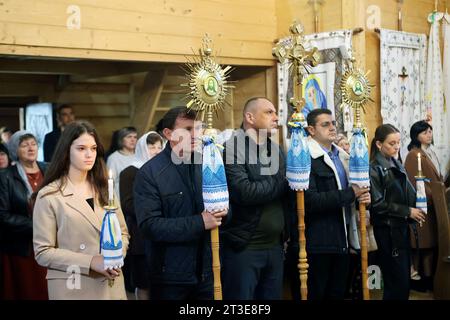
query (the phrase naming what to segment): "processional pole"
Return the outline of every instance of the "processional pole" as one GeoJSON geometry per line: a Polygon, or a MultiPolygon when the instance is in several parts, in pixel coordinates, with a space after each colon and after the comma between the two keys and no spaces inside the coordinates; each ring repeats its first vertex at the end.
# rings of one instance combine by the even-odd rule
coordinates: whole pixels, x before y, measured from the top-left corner
{"type": "MultiPolygon", "coordinates": [[[[217,135],[217,130],[213,128],[213,113],[218,114],[218,109],[223,110],[223,106],[227,95],[232,87],[227,80],[232,69],[230,66],[223,68],[213,60],[210,44],[212,40],[205,34],[202,47],[199,51],[199,56],[195,57],[194,61],[186,63],[186,77],[188,82],[182,85],[189,88],[187,107],[201,113],[202,122],[206,120],[206,129],[202,136],[203,147],[202,152],[203,157],[202,166],[202,187],[203,199],[205,210],[212,213],[218,211],[227,210],[229,206],[229,196],[223,161],[221,153],[216,143],[217,135]]],[[[215,228],[210,231],[211,238],[212,260],[212,265],[214,281],[214,300],[222,300],[222,293],[219,248],[219,229],[215,228]]]]}
{"type": "MultiPolygon", "coordinates": [[[[370,96],[372,86],[367,77],[369,72],[365,74],[359,69],[354,68],[353,64],[356,60],[352,57],[348,62],[347,70],[344,74],[341,83],[341,88],[343,104],[347,104],[354,108],[354,126],[352,132],[349,167],[349,183],[357,185],[361,188],[370,188],[368,145],[366,129],[363,125],[361,115],[361,111],[369,100],[373,101],[370,96]]],[[[368,286],[368,247],[367,243],[366,208],[365,204],[359,203],[360,236],[361,240],[361,266],[362,278],[363,300],[370,300],[370,296],[368,286]]]]}
{"type": "Polygon", "coordinates": [[[295,21],[290,27],[290,37],[285,40],[279,41],[273,49],[273,54],[281,64],[288,63],[293,83],[294,96],[289,100],[294,109],[294,112],[288,124],[292,133],[290,145],[287,158],[286,175],[291,189],[296,190],[299,240],[299,271],[301,300],[307,300],[307,288],[308,268],[306,247],[305,226],[305,214],[304,191],[309,188],[309,178],[311,163],[305,129],[305,119],[302,110],[305,105],[305,100],[301,91],[303,80],[310,71],[311,66],[316,66],[321,58],[317,48],[311,48],[304,35],[304,29],[300,22],[295,21]]]}

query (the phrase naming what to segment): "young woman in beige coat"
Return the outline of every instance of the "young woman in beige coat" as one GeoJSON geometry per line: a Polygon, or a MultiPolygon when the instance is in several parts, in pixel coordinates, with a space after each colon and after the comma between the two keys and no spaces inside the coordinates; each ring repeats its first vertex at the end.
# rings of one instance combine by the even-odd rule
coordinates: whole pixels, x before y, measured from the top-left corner
{"type": "MultiPolygon", "coordinates": [[[[107,203],[107,184],[106,169],[103,157],[103,148],[94,129],[89,123],[77,121],[66,127],[55,150],[54,160],[49,167],[43,183],[37,194],[33,216],[33,238],[35,257],[39,264],[48,268],[47,278],[49,295],[49,299],[126,299],[123,277],[120,269],[104,270],[104,258],[99,254],[101,225],[105,212],[103,208],[107,203]]],[[[129,237],[123,215],[120,208],[117,212],[122,231],[123,253],[125,257],[129,237]]]]}

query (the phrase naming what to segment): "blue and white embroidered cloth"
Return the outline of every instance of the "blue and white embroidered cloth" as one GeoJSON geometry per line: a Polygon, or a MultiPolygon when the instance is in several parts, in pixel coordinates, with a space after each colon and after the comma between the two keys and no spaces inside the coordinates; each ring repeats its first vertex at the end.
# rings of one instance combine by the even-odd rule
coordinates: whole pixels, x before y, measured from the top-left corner
{"type": "Polygon", "coordinates": [[[311,167],[311,159],[307,141],[306,132],[300,123],[296,122],[292,128],[291,140],[287,155],[286,175],[290,188],[296,191],[307,190],[309,187],[309,179],[311,167]]]}
{"type": "Polygon", "coordinates": [[[100,237],[100,253],[104,258],[104,266],[105,270],[110,269],[117,268],[121,268],[124,264],[122,245],[122,235],[119,221],[116,214],[114,210],[108,210],[105,214],[103,219],[100,237]]]}
{"type": "Polygon", "coordinates": [[[229,205],[229,195],[224,165],[221,153],[218,148],[218,147],[214,142],[214,138],[209,136],[204,136],[203,141],[203,148],[202,181],[204,206],[205,210],[210,212],[228,209],[229,205]]]}
{"type": "Polygon", "coordinates": [[[425,182],[426,178],[424,177],[416,177],[416,207],[417,209],[421,209],[423,212],[427,213],[427,200],[425,190],[425,182]]]}
{"type": "Polygon", "coordinates": [[[352,134],[351,144],[350,149],[349,172],[349,183],[357,185],[360,187],[370,187],[369,166],[369,160],[368,147],[367,143],[366,134],[364,130],[359,128],[354,128],[352,134]]]}

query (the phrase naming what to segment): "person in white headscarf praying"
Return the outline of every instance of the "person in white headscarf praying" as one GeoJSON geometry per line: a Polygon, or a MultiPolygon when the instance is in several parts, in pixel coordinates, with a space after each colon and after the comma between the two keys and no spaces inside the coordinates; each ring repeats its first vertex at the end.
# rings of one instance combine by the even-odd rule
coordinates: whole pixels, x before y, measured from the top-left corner
{"type": "Polygon", "coordinates": [[[162,151],[164,142],[162,137],[154,131],[150,131],[142,136],[137,142],[134,158],[130,166],[124,169],[120,175],[120,195],[121,207],[124,213],[131,238],[128,255],[125,261],[125,265],[128,273],[131,287],[135,289],[136,300],[149,300],[149,288],[148,269],[146,265],[144,250],[144,241],[137,224],[134,203],[133,184],[138,170],[148,161],[162,151]]]}

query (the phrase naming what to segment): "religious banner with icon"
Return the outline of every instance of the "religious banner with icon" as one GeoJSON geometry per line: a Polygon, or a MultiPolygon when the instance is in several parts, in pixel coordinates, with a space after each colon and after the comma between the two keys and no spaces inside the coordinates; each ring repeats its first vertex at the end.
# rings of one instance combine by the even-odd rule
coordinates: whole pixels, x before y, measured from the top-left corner
{"type": "MultiPolygon", "coordinates": [[[[304,89],[303,92],[307,105],[303,113],[307,115],[307,110],[325,106],[332,111],[337,122],[337,127],[340,132],[351,132],[353,121],[353,112],[351,108],[343,109],[339,109],[342,99],[340,90],[335,90],[340,84],[344,70],[343,60],[350,58],[352,46],[352,36],[353,30],[341,30],[339,31],[327,32],[308,35],[304,35],[311,47],[316,47],[321,57],[320,61],[317,66],[313,66],[308,70],[309,74],[303,85],[304,89]]],[[[277,64],[279,121],[282,126],[285,149],[287,149],[290,143],[288,124],[289,120],[294,112],[293,108],[289,103],[289,97],[293,96],[294,85],[289,75],[289,63],[285,60],[277,64]]],[[[290,38],[282,38],[280,42],[288,42],[290,38]]]]}
{"type": "Polygon", "coordinates": [[[427,40],[426,35],[402,32],[391,30],[381,29],[380,34],[380,55],[381,67],[380,65],[381,79],[380,87],[381,93],[381,114],[383,122],[391,124],[398,128],[401,134],[401,147],[400,154],[404,160],[407,154],[407,146],[410,141],[410,128],[414,122],[425,119],[427,115],[425,101],[426,47],[427,40]]]}
{"type": "Polygon", "coordinates": [[[188,102],[187,107],[201,112],[202,116],[206,115],[210,112],[216,112],[221,109],[226,102],[225,100],[230,91],[233,87],[227,79],[233,67],[229,66],[223,68],[217,63],[216,63],[211,55],[213,50],[209,47],[212,40],[207,36],[203,39],[203,49],[199,49],[199,58],[195,57],[193,61],[189,61],[186,65],[185,71],[189,82],[181,85],[190,89],[187,95],[188,102]]]}

